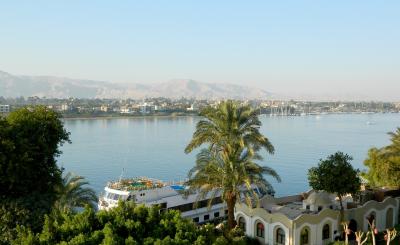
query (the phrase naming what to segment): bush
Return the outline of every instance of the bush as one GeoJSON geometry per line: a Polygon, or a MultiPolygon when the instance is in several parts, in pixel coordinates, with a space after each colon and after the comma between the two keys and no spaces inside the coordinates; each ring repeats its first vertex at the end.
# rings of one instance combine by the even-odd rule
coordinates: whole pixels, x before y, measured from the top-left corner
{"type": "Polygon", "coordinates": [[[120,202],[117,207],[108,211],[100,211],[96,213],[92,208],[88,206],[80,213],[75,213],[68,212],[60,213],[56,216],[46,216],[44,224],[41,232],[35,234],[28,228],[20,226],[16,229],[17,233],[17,237],[11,244],[121,244],[157,244],[161,245],[174,244],[190,245],[227,244],[259,244],[256,240],[250,239],[244,236],[243,232],[236,230],[229,232],[218,231],[214,226],[210,224],[198,226],[190,220],[182,218],[178,211],[172,210],[162,213],[158,207],[146,207],[142,205],[136,205],[131,202],[120,202]]]}

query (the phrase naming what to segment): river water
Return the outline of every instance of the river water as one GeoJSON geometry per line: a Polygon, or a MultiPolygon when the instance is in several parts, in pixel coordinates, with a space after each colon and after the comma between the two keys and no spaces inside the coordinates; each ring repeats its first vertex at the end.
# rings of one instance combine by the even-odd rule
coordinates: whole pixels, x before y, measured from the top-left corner
{"type": "MultiPolygon", "coordinates": [[[[92,119],[75,119],[65,120],[65,127],[71,134],[72,144],[66,144],[61,148],[63,153],[58,160],[59,165],[70,171],[86,177],[96,192],[100,193],[107,181],[120,178],[121,174],[126,177],[141,176],[146,176],[167,181],[184,179],[188,171],[194,164],[195,152],[188,155],[184,153],[184,148],[190,140],[199,117],[146,117],[142,118],[92,119]]],[[[274,146],[276,151],[274,155],[268,155],[264,152],[265,159],[260,164],[267,165],[275,169],[281,176],[283,182],[279,183],[267,177],[273,185],[277,196],[294,194],[308,190],[307,171],[310,167],[317,165],[319,160],[339,150],[353,156],[353,166],[362,170],[368,149],[374,146],[380,147],[389,143],[387,132],[393,131],[400,126],[400,114],[342,114],[340,115],[330,115],[286,117],[273,117],[261,115],[262,126],[261,130],[270,140],[274,146]]]]}

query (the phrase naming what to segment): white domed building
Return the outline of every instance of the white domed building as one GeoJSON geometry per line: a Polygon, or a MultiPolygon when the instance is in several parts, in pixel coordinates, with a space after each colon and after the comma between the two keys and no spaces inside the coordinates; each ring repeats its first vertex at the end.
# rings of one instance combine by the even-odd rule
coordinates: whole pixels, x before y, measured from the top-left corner
{"type": "Polygon", "coordinates": [[[313,211],[320,211],[327,208],[333,209],[338,206],[338,205],[335,200],[335,195],[330,194],[327,192],[323,191],[317,192],[319,191],[312,191],[309,195],[304,201],[303,199],[303,209],[313,211]]]}
{"type": "MultiPolygon", "coordinates": [[[[259,207],[249,207],[244,204],[237,204],[235,208],[235,217],[238,224],[245,232],[249,236],[257,238],[262,244],[279,245],[326,245],[333,241],[339,236],[340,224],[340,205],[335,195],[325,192],[318,192],[314,190],[298,195],[275,198],[271,196],[266,196],[261,199],[259,207]]],[[[399,222],[399,217],[400,197],[387,197],[380,201],[371,200],[360,203],[354,202],[352,196],[343,197],[344,215],[344,220],[350,223],[348,228],[355,232],[359,230],[367,231],[368,227],[367,218],[374,217],[377,227],[379,231],[392,227],[399,222]]],[[[349,238],[354,240],[354,234],[349,238]]]]}

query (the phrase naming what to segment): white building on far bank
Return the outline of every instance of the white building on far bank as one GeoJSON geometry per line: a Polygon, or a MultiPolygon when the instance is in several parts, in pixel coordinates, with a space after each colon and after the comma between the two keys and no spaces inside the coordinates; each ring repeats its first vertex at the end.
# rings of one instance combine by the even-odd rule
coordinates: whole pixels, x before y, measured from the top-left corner
{"type": "Polygon", "coordinates": [[[10,105],[0,105],[0,113],[9,113],[10,111],[10,105]]]}

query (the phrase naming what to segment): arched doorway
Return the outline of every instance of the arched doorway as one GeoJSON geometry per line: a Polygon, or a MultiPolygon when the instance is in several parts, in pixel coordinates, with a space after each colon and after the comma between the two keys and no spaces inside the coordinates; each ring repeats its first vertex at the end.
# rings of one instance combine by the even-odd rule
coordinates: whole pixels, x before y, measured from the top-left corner
{"type": "Polygon", "coordinates": [[[285,232],[282,228],[278,228],[276,231],[275,241],[277,245],[285,245],[285,240],[286,242],[285,236],[285,232]]]}
{"type": "Polygon", "coordinates": [[[386,213],[386,228],[392,228],[393,226],[393,208],[389,208],[386,213]]]}
{"type": "Polygon", "coordinates": [[[300,245],[308,245],[312,244],[310,242],[310,229],[307,227],[305,227],[301,230],[300,235],[300,245]]]}
{"type": "Polygon", "coordinates": [[[374,221],[376,222],[375,220],[376,216],[376,213],[374,211],[372,212],[367,216],[367,220],[372,224],[373,220],[374,221]]]}
{"type": "Polygon", "coordinates": [[[259,221],[257,222],[256,223],[256,228],[255,226],[256,230],[255,228],[256,232],[255,232],[256,237],[261,238],[265,238],[265,228],[263,223],[259,221]]]}
{"type": "Polygon", "coordinates": [[[357,225],[358,226],[356,221],[353,219],[351,219],[348,226],[348,229],[351,230],[350,234],[348,234],[348,239],[351,240],[355,240],[355,232],[357,232],[357,227],[358,229],[357,225]]]}
{"type": "Polygon", "coordinates": [[[240,217],[238,221],[238,225],[245,233],[246,229],[246,222],[244,218],[242,217],[240,217]]]}
{"type": "Polygon", "coordinates": [[[323,227],[322,232],[322,239],[323,241],[327,241],[330,240],[331,236],[330,238],[331,235],[330,226],[329,224],[325,224],[323,227]]]}

